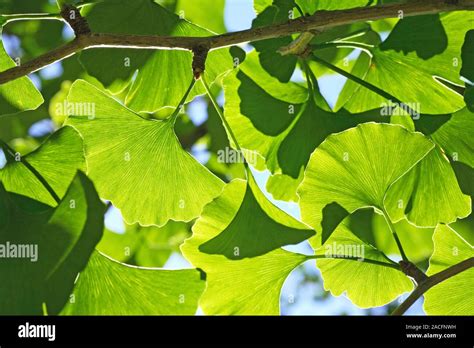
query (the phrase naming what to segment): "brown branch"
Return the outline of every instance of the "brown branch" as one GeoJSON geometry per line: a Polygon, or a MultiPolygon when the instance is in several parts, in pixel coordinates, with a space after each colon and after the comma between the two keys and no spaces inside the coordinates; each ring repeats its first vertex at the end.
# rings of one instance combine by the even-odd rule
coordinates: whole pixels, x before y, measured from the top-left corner
{"type": "Polygon", "coordinates": [[[95,47],[121,47],[158,49],[162,48],[192,50],[198,47],[206,47],[210,50],[242,43],[286,36],[296,33],[309,32],[316,33],[332,27],[362,21],[374,20],[397,17],[402,12],[404,17],[452,11],[467,10],[474,10],[474,0],[428,0],[424,1],[411,1],[407,3],[385,5],[334,11],[319,11],[311,16],[298,18],[284,23],[207,37],[176,37],[152,35],[145,36],[133,35],[88,33],[78,36],[71,42],[53,51],[40,56],[20,66],[14,67],[0,73],[0,85],[34,72],[44,67],[84,49],[95,47]]]}
{"type": "MultiPolygon", "coordinates": [[[[420,283],[417,287],[404,302],[400,304],[400,306],[395,309],[392,315],[402,315],[427,291],[434,286],[445,280],[446,280],[474,266],[474,257],[470,257],[472,258],[467,259],[444,270],[429,277],[425,280],[420,283]]],[[[450,294],[445,294],[448,296],[450,294]]]]}
{"type": "Polygon", "coordinates": [[[422,271],[414,264],[412,262],[408,261],[400,260],[399,264],[403,273],[412,278],[416,281],[417,284],[421,284],[422,282],[427,280],[427,275],[422,271]]]}
{"type": "Polygon", "coordinates": [[[80,10],[74,6],[70,5],[64,5],[61,10],[60,14],[63,19],[70,25],[74,32],[77,37],[90,34],[91,32],[90,28],[85,18],[84,19],[80,13],[80,10]]]}

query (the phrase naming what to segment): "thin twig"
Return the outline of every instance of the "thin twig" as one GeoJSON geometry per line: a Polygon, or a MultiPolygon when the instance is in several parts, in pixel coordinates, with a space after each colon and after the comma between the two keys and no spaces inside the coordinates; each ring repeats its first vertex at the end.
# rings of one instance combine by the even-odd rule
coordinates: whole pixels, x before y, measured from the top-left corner
{"type": "Polygon", "coordinates": [[[474,0],[460,0],[455,3],[444,0],[428,0],[424,1],[416,1],[400,4],[396,3],[367,7],[333,11],[318,11],[314,15],[289,21],[284,23],[207,37],[176,37],[153,35],[144,36],[116,34],[101,34],[95,33],[84,35],[53,51],[40,56],[20,66],[14,67],[0,73],[0,84],[25,76],[79,51],[93,47],[117,47],[163,49],[161,48],[192,50],[199,46],[207,47],[211,50],[252,41],[256,41],[287,36],[296,33],[320,31],[337,26],[362,21],[374,20],[397,17],[402,10],[404,17],[452,11],[467,10],[474,10],[474,0]]]}
{"type": "Polygon", "coordinates": [[[402,258],[404,262],[409,262],[409,261],[405,253],[399,238],[394,227],[392,222],[391,222],[390,218],[385,210],[382,210],[383,215],[392,235],[394,238],[396,242],[398,248],[400,252],[402,258]]]}
{"type": "Polygon", "coordinates": [[[206,81],[204,76],[202,76],[201,80],[210,100],[219,116],[222,122],[225,129],[231,138],[234,144],[238,151],[242,154],[242,151],[240,145],[239,145],[236,137],[221,110],[211,91],[209,86],[206,81]]]}
{"type": "Polygon", "coordinates": [[[366,81],[324,60],[313,54],[312,57],[313,60],[323,65],[341,75],[355,82],[377,94],[386,99],[398,104],[400,108],[401,108],[410,114],[415,116],[416,112],[413,109],[403,102],[394,96],[389,93],[366,81]]]}
{"type": "Polygon", "coordinates": [[[188,88],[184,94],[178,105],[175,109],[173,113],[171,114],[169,118],[171,121],[173,125],[174,125],[179,114],[182,110],[187,99],[195,84],[196,80],[193,78],[188,88]]]}

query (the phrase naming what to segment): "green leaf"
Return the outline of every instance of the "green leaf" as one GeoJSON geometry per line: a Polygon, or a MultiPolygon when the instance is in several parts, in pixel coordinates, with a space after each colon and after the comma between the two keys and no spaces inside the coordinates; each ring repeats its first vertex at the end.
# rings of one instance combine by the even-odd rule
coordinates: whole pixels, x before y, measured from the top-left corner
{"type": "Polygon", "coordinates": [[[14,160],[10,162],[2,169],[0,169],[0,178],[6,190],[15,193],[25,196],[54,207],[57,204],[55,200],[38,178],[25,164],[25,162],[32,166],[54,191],[59,198],[63,197],[71,181],[78,170],[85,171],[86,169],[84,152],[82,139],[76,130],[71,127],[64,127],[53,134],[36,150],[23,157],[20,153],[13,154],[18,161],[14,160]]]}
{"type": "Polygon", "coordinates": [[[474,112],[474,87],[470,86],[467,86],[465,90],[464,96],[464,100],[468,109],[472,112],[474,112]]]}
{"type": "Polygon", "coordinates": [[[186,223],[171,221],[162,227],[141,227],[143,240],[134,257],[137,265],[145,267],[163,267],[173,252],[179,252],[179,247],[190,234],[190,227],[186,223]]]}
{"type": "Polygon", "coordinates": [[[209,218],[201,217],[200,222],[209,228],[220,229],[221,233],[199,246],[199,250],[204,253],[224,255],[229,259],[239,259],[261,255],[285,245],[296,244],[310,238],[314,233],[308,227],[289,216],[267,200],[251,177],[249,184],[241,180],[235,180],[232,186],[233,198],[231,202],[223,201],[228,196],[224,195],[211,207],[207,207],[207,213],[214,214],[209,218]],[[221,220],[214,221],[219,215],[221,220]]]}
{"type": "Polygon", "coordinates": [[[267,192],[271,193],[272,197],[276,200],[280,200],[290,202],[298,202],[299,198],[297,194],[296,195],[298,185],[299,185],[303,178],[304,174],[302,170],[300,174],[296,179],[288,175],[282,174],[276,174],[269,177],[267,182],[266,187],[267,192]]]}
{"type": "MultiPolygon", "coordinates": [[[[425,262],[432,255],[433,247],[432,237],[434,230],[433,228],[419,228],[410,223],[405,219],[393,224],[408,259],[415,263],[425,262]]],[[[383,216],[373,212],[373,218],[371,222],[371,227],[373,231],[376,248],[388,255],[397,255],[401,256],[398,247],[386,222],[383,216]]],[[[351,225],[351,231],[354,232],[354,231],[351,225]]]]}
{"type": "MultiPolygon", "coordinates": [[[[436,285],[424,294],[425,301],[424,306],[425,312],[430,315],[474,315],[474,297],[472,293],[474,274],[474,268],[470,268],[436,285]]],[[[433,238],[434,244],[434,251],[433,255],[430,259],[430,265],[426,275],[432,275],[444,270],[466,259],[474,257],[474,250],[472,246],[451,228],[449,226],[439,225],[436,230],[433,238]]]]}
{"type": "MultiPolygon", "coordinates": [[[[192,71],[191,67],[192,57],[191,52],[176,50],[147,50],[104,48],[98,48],[82,52],[80,58],[90,75],[95,77],[114,93],[118,93],[124,90],[131,83],[133,75],[139,70],[127,94],[126,104],[135,111],[154,112],[164,107],[177,105],[187,89],[192,77],[192,71]]],[[[152,1],[146,0],[108,0],[86,7],[82,10],[93,32],[121,33],[135,35],[209,36],[213,33],[188,22],[152,1]]],[[[227,48],[209,52],[206,65],[206,78],[209,83],[214,82],[218,76],[233,68],[233,59],[227,48]]],[[[196,85],[188,100],[205,92],[200,83],[196,85]]]]}
{"type": "Polygon", "coordinates": [[[472,112],[474,112],[474,54],[474,30],[469,30],[466,34],[464,43],[462,47],[461,57],[462,61],[462,67],[460,73],[461,76],[466,78],[471,82],[466,84],[466,87],[464,95],[464,99],[466,103],[468,109],[472,112]]]}
{"type": "Polygon", "coordinates": [[[296,0],[295,2],[302,8],[304,13],[312,15],[314,12],[324,10],[330,11],[339,10],[343,10],[356,7],[365,7],[371,1],[363,0],[340,0],[336,1],[328,0],[320,0],[316,1],[310,0],[296,0]]]}
{"type": "MultiPolygon", "coordinates": [[[[252,43],[258,53],[258,57],[261,65],[270,75],[276,78],[281,82],[288,82],[290,79],[295,69],[297,61],[297,57],[293,55],[289,55],[283,56],[277,52],[278,49],[291,43],[293,40],[291,36],[276,38],[253,42],[252,43]]],[[[291,18],[290,14],[294,7],[294,2],[290,0],[274,0],[272,5],[264,9],[252,22],[252,28],[256,28],[286,22],[291,18]]]]}
{"type": "Polygon", "coordinates": [[[125,233],[118,233],[105,229],[103,238],[97,247],[97,250],[117,261],[125,263],[132,263],[144,267],[163,267],[173,252],[179,252],[179,245],[190,235],[190,230],[187,223],[171,221],[162,227],[150,226],[145,227],[138,224],[131,225],[125,224],[125,233]]]}
{"type": "MultiPolygon", "coordinates": [[[[225,100],[224,114],[241,147],[250,151],[255,152],[266,159],[266,166],[272,173],[287,175],[285,187],[295,187],[300,181],[304,169],[312,152],[328,135],[354,126],[362,122],[384,119],[377,111],[357,115],[353,115],[343,111],[338,114],[325,111],[316,106],[311,98],[308,102],[308,90],[294,83],[281,83],[263,70],[256,61],[255,55],[250,54],[237,72],[229,73],[224,80],[225,100]]],[[[276,196],[294,199],[295,192],[281,194],[284,187],[277,191],[276,196]]]]}
{"type": "Polygon", "coordinates": [[[139,224],[133,225],[126,225],[126,229],[124,233],[117,233],[106,228],[104,230],[103,236],[96,248],[98,251],[119,262],[129,263],[141,243],[141,236],[139,233],[139,224]]]}
{"type": "MultiPolygon", "coordinates": [[[[399,21],[385,42],[370,51],[371,59],[364,72],[357,76],[389,93],[405,103],[418,103],[419,112],[426,114],[441,114],[450,113],[458,110],[464,106],[462,97],[435,80],[432,76],[437,76],[457,84],[463,84],[459,78],[460,64],[459,64],[461,48],[465,32],[473,27],[469,12],[461,11],[447,13],[440,15],[429,15],[404,18],[399,21]],[[437,31],[439,36],[434,35],[437,31]]],[[[360,112],[376,108],[387,103],[385,99],[365,88],[360,86],[344,106],[348,110],[352,112],[360,112]]],[[[349,85],[355,83],[348,80],[349,85]]]]}
{"type": "Polygon", "coordinates": [[[313,153],[306,169],[304,178],[298,190],[302,219],[318,232],[322,230],[323,219],[328,217],[323,215],[325,208],[333,202],[337,203],[350,213],[365,207],[374,207],[380,210],[384,210],[384,201],[386,193],[389,187],[412,168],[431,151],[434,145],[419,133],[413,133],[400,126],[385,124],[366,123],[340,133],[329,136],[313,153]]]}
{"type": "Polygon", "coordinates": [[[314,14],[314,12],[324,10],[339,10],[352,8],[359,7],[365,7],[371,1],[363,0],[340,0],[336,1],[328,0],[320,0],[316,1],[310,0],[296,0],[296,2],[303,10],[307,14],[314,14]]]}
{"type": "Polygon", "coordinates": [[[28,213],[19,206],[37,207],[40,203],[20,195],[7,193],[0,183],[0,199],[3,210],[7,207],[9,221],[0,223],[0,275],[2,279],[0,290],[0,313],[19,315],[39,315],[43,313],[43,304],[45,302],[48,314],[57,314],[64,305],[72,289],[76,276],[85,266],[95,246],[101,238],[103,227],[103,204],[98,197],[91,181],[80,171],[72,182],[64,198],[56,208],[39,213],[28,213]],[[7,250],[20,247],[27,245],[30,256],[34,256],[36,248],[36,258],[5,258],[7,250]]]}
{"type": "Polygon", "coordinates": [[[226,32],[226,29],[224,21],[224,14],[225,0],[202,0],[197,4],[188,0],[178,0],[175,12],[184,16],[184,18],[195,24],[219,34],[226,32]]]}
{"type": "Polygon", "coordinates": [[[138,222],[143,225],[154,225],[163,226],[169,220],[190,221],[199,215],[204,205],[220,193],[223,183],[200,164],[182,148],[174,132],[172,120],[144,119],[85,81],[79,80],[72,85],[68,99],[69,105],[95,105],[94,116],[80,115],[70,116],[66,122],[78,129],[84,139],[89,175],[93,180],[101,197],[111,201],[121,212],[128,223],[138,222]]]}
{"type": "Polygon", "coordinates": [[[253,3],[254,9],[257,14],[258,14],[264,11],[265,9],[266,8],[272,5],[273,1],[274,0],[254,0],[253,3]]]}
{"type": "Polygon", "coordinates": [[[451,117],[449,121],[444,124],[431,135],[431,138],[444,149],[448,157],[454,161],[458,161],[469,165],[474,168],[474,140],[472,136],[474,129],[474,113],[465,108],[455,113],[451,117]]]}
{"type": "Polygon", "coordinates": [[[316,262],[324,282],[324,289],[330,291],[333,296],[339,296],[344,293],[354,304],[362,308],[367,308],[379,306],[389,303],[402,294],[413,289],[413,283],[400,270],[377,264],[369,263],[368,260],[382,262],[396,266],[393,262],[389,261],[385,255],[372,246],[363,242],[352,233],[343,222],[334,232],[324,245],[315,249],[315,255],[328,256],[342,255],[360,258],[360,261],[351,259],[318,259],[316,262]]]}
{"type": "Polygon", "coordinates": [[[42,108],[32,111],[25,111],[19,116],[16,114],[5,115],[0,117],[0,137],[3,141],[8,142],[16,138],[22,138],[27,136],[29,128],[36,122],[40,120],[48,117],[48,111],[42,108]]]}
{"type": "Polygon", "coordinates": [[[193,236],[184,243],[181,248],[184,256],[196,267],[203,269],[207,275],[207,287],[201,299],[200,304],[206,314],[267,314],[274,315],[279,314],[279,300],[281,287],[288,274],[307,258],[303,255],[287,252],[281,249],[270,251],[284,244],[291,244],[303,240],[313,234],[305,226],[284,213],[274,206],[253,188],[254,183],[249,186],[244,180],[236,179],[227,185],[220,196],[205,207],[202,214],[193,227],[193,236]]]}
{"type": "Polygon", "coordinates": [[[474,30],[469,30],[465,36],[464,43],[462,47],[461,57],[462,61],[462,67],[460,73],[460,75],[466,78],[474,83],[474,30]]]}
{"type": "Polygon", "coordinates": [[[463,194],[460,188],[453,170],[448,160],[437,146],[424,158],[416,165],[416,167],[394,184],[388,191],[385,204],[388,213],[393,221],[397,221],[404,218],[405,213],[409,221],[420,227],[435,227],[439,223],[447,224],[455,221],[459,218],[463,218],[467,216],[471,213],[471,200],[469,196],[463,194]]]}
{"type": "MultiPolygon", "coordinates": [[[[41,94],[36,88],[28,77],[22,77],[17,79],[0,85],[0,116],[8,114],[14,114],[22,111],[33,110],[40,106],[44,101],[44,100],[41,94]]],[[[4,71],[16,66],[15,62],[10,57],[5,50],[1,38],[0,39],[0,71],[4,71]]],[[[1,26],[0,28],[0,35],[1,33],[1,26]]]]}
{"type": "Polygon", "coordinates": [[[113,260],[95,251],[85,270],[80,273],[73,292],[74,302],[69,301],[61,314],[66,315],[192,315],[196,313],[198,300],[205,286],[201,271],[192,269],[186,270],[167,270],[130,266],[113,260]]]}

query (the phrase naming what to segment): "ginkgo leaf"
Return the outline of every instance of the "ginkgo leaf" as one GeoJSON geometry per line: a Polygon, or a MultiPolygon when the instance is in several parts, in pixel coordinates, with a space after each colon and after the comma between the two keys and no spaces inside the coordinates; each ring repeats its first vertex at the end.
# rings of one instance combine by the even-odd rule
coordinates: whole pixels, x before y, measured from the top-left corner
{"type": "Polygon", "coordinates": [[[388,190],[385,203],[388,214],[393,221],[397,221],[404,218],[406,213],[408,220],[421,227],[435,227],[439,223],[449,224],[455,221],[459,218],[463,218],[467,216],[471,213],[471,200],[469,196],[463,194],[457,181],[456,176],[448,160],[438,147],[437,147],[418,163],[414,169],[400,179],[388,190]]]}
{"type": "Polygon", "coordinates": [[[0,274],[2,281],[0,288],[0,313],[14,315],[41,315],[45,310],[49,314],[57,314],[65,304],[73,287],[76,276],[86,265],[89,258],[102,235],[104,206],[97,194],[91,181],[80,171],[70,185],[64,198],[56,208],[34,213],[24,211],[21,207],[28,205],[31,211],[41,203],[17,194],[7,193],[0,182],[0,207],[2,211],[7,210],[8,221],[0,223],[0,274]],[[16,257],[10,253],[17,249],[16,257]],[[19,257],[20,253],[24,255],[23,259],[19,257]]]}
{"type": "Polygon", "coordinates": [[[340,133],[329,136],[313,153],[306,169],[304,178],[298,189],[302,219],[317,231],[321,231],[324,218],[328,218],[324,213],[329,205],[336,203],[350,213],[365,207],[374,207],[380,210],[384,210],[384,201],[386,193],[390,186],[411,169],[433,149],[434,145],[420,133],[413,133],[398,125],[366,123],[340,133]]]}
{"type": "MultiPolygon", "coordinates": [[[[34,110],[44,102],[44,100],[41,94],[36,88],[28,77],[25,76],[15,80],[0,84],[0,116],[8,114],[12,114],[27,110],[34,110]]],[[[17,66],[7,53],[0,37],[0,72],[11,68],[17,66]]],[[[2,31],[0,26],[0,36],[2,31]]]]}
{"type": "Polygon", "coordinates": [[[468,79],[470,81],[466,84],[466,88],[464,94],[464,99],[466,103],[467,108],[472,112],[474,112],[474,53],[474,30],[471,30],[466,33],[464,45],[463,43],[462,50],[461,56],[462,60],[462,67],[460,73],[461,76],[468,79]]]}
{"type": "Polygon", "coordinates": [[[203,275],[200,271],[192,269],[184,270],[166,270],[154,268],[145,268],[127,265],[111,259],[96,251],[92,256],[86,268],[79,275],[69,301],[61,313],[65,315],[192,315],[196,312],[199,298],[205,286],[203,275]]]}
{"type": "MultiPolygon", "coordinates": [[[[137,111],[154,112],[161,108],[168,106],[176,106],[187,89],[192,77],[192,52],[180,50],[147,50],[104,48],[97,48],[82,52],[80,58],[90,75],[95,77],[114,93],[120,92],[130,85],[133,75],[139,70],[127,94],[126,105],[137,111]]],[[[143,35],[207,36],[212,33],[187,21],[172,13],[155,2],[147,0],[110,0],[100,2],[83,8],[82,13],[86,18],[93,32],[100,32],[143,35]]],[[[206,63],[206,79],[211,84],[220,75],[233,68],[233,58],[228,48],[214,50],[209,53],[206,63]]],[[[200,83],[196,85],[189,98],[205,92],[200,83]]]]}
{"type": "Polygon", "coordinates": [[[366,308],[379,306],[389,303],[402,294],[413,289],[413,282],[399,269],[397,264],[390,260],[381,252],[372,246],[363,242],[352,233],[343,223],[336,229],[323,246],[315,249],[315,255],[342,257],[338,259],[317,259],[316,263],[321,272],[325,290],[329,290],[333,296],[339,296],[343,294],[359,307],[366,308]],[[369,261],[381,262],[384,264],[374,264],[369,261]]]}
{"type": "MultiPolygon", "coordinates": [[[[450,81],[455,84],[463,84],[459,78],[461,49],[465,32],[473,27],[469,12],[459,11],[435,15],[407,17],[399,21],[387,39],[379,46],[370,51],[371,60],[367,65],[365,71],[361,72],[357,76],[389,93],[403,102],[416,107],[419,112],[426,114],[442,114],[454,112],[462,108],[464,104],[462,97],[436,80],[434,76],[450,81]]],[[[364,87],[358,86],[357,90],[344,106],[349,112],[360,112],[376,108],[387,103],[387,100],[364,87]]],[[[348,80],[348,84],[356,83],[348,80]]]]}
{"type": "Polygon", "coordinates": [[[103,236],[100,242],[97,246],[96,249],[107,256],[119,262],[127,263],[133,256],[140,245],[141,241],[141,236],[138,232],[138,228],[129,228],[136,225],[127,225],[124,233],[117,233],[106,228],[104,230],[103,236]]]}
{"type": "Polygon", "coordinates": [[[194,266],[204,270],[207,275],[207,287],[200,301],[201,306],[206,314],[279,314],[279,300],[281,287],[288,274],[297,266],[306,260],[306,256],[280,250],[278,246],[295,243],[312,235],[313,231],[308,230],[305,226],[284,213],[267,201],[263,194],[256,192],[254,184],[248,185],[244,180],[236,179],[227,185],[220,196],[205,207],[202,214],[193,227],[193,236],[180,247],[184,255],[194,266]]]}
{"type": "Polygon", "coordinates": [[[71,115],[66,122],[76,128],[84,138],[88,168],[88,174],[93,180],[101,197],[113,202],[114,206],[120,209],[127,223],[138,222],[143,225],[163,225],[169,220],[190,221],[199,215],[204,205],[220,193],[223,186],[222,181],[212,174],[181,147],[173,129],[173,123],[170,119],[164,120],[144,119],[85,81],[79,80],[72,85],[68,99],[69,105],[95,105],[93,118],[86,115],[71,115]]]}
{"type": "MultiPolygon", "coordinates": [[[[470,268],[436,285],[425,293],[424,309],[428,315],[474,315],[474,297],[473,290],[474,268],[470,268]]],[[[426,275],[433,275],[465,260],[474,257],[474,248],[450,227],[443,225],[439,225],[435,231],[433,238],[434,244],[434,252],[431,258],[428,270],[426,275]]]]}
{"type": "Polygon", "coordinates": [[[71,181],[78,170],[86,171],[85,158],[82,139],[76,130],[71,127],[64,127],[56,132],[47,139],[37,150],[22,157],[20,153],[8,154],[14,157],[4,168],[0,169],[0,178],[6,190],[15,193],[26,196],[51,206],[55,206],[57,204],[54,198],[34,173],[29,169],[25,163],[33,167],[52,189],[59,198],[63,197],[71,181]]]}
{"type": "Polygon", "coordinates": [[[118,233],[105,229],[103,238],[97,247],[97,250],[117,261],[125,263],[133,262],[136,265],[144,267],[163,267],[173,252],[179,252],[179,245],[190,235],[190,229],[187,223],[171,221],[162,227],[152,226],[141,226],[138,224],[129,225],[125,223],[125,229],[124,233],[118,233]]]}
{"type": "MultiPolygon", "coordinates": [[[[432,237],[434,230],[433,228],[419,228],[408,222],[406,218],[393,224],[395,230],[406,254],[408,259],[414,263],[419,263],[428,260],[433,251],[432,237]]],[[[350,231],[358,236],[357,232],[366,233],[368,229],[373,236],[373,241],[371,244],[379,250],[387,255],[397,255],[401,257],[399,249],[387,223],[382,215],[375,213],[372,208],[371,218],[368,218],[366,222],[361,227],[366,229],[362,231],[355,231],[360,227],[353,224],[353,214],[351,217],[350,231]]]]}
{"type": "Polygon", "coordinates": [[[474,168],[474,138],[471,136],[474,131],[474,112],[469,111],[466,107],[456,113],[452,114],[450,119],[434,132],[431,136],[434,142],[441,146],[451,160],[464,163],[474,168]]]}
{"type": "MultiPolygon", "coordinates": [[[[272,76],[276,78],[281,82],[288,82],[290,79],[295,69],[297,61],[297,57],[293,55],[282,55],[276,51],[282,47],[290,44],[293,40],[291,36],[282,37],[253,42],[252,43],[258,53],[258,58],[261,66],[272,76]]],[[[252,28],[256,28],[286,22],[293,17],[294,2],[285,0],[273,0],[272,4],[264,9],[252,22],[252,28]]]]}
{"type": "MultiPolygon", "coordinates": [[[[285,187],[296,187],[302,177],[302,173],[311,154],[318,145],[332,132],[338,132],[364,122],[377,120],[382,121],[383,117],[377,111],[354,115],[341,111],[337,113],[330,113],[316,106],[312,99],[308,100],[308,90],[294,83],[281,83],[257,66],[254,54],[249,54],[246,60],[236,72],[229,73],[224,80],[225,100],[224,114],[241,147],[257,153],[266,159],[266,166],[272,173],[286,175],[285,182],[285,187]],[[292,178],[294,183],[290,184],[292,178]]],[[[285,193],[292,199],[295,193],[285,193]]],[[[278,192],[275,196],[282,197],[278,192]]]]}
{"type": "Polygon", "coordinates": [[[339,10],[352,8],[359,7],[363,7],[367,6],[370,2],[365,0],[341,0],[337,1],[327,0],[321,0],[317,1],[309,0],[294,0],[303,10],[307,14],[314,14],[314,12],[324,10],[339,10]]]}
{"type": "Polygon", "coordinates": [[[198,7],[194,2],[187,0],[178,0],[176,6],[175,12],[195,24],[219,34],[224,33],[226,29],[224,21],[224,16],[225,0],[200,0],[198,7]]]}
{"type": "Polygon", "coordinates": [[[464,77],[474,83],[474,30],[470,30],[466,33],[465,37],[461,55],[462,61],[462,67],[460,71],[460,76],[464,77]]]}
{"type": "Polygon", "coordinates": [[[220,230],[219,234],[199,246],[199,251],[203,253],[223,255],[230,259],[239,259],[258,256],[283,246],[291,244],[296,244],[309,238],[315,233],[307,227],[282,211],[267,200],[254,181],[251,176],[248,183],[242,180],[234,180],[231,188],[215,202],[207,208],[207,214],[213,214],[209,217],[205,216],[200,217],[200,223],[211,229],[220,230]],[[231,193],[233,198],[230,206],[226,200],[231,193]],[[217,216],[221,216],[220,220],[215,220],[217,216]]]}
{"type": "MultiPolygon", "coordinates": [[[[384,254],[401,258],[401,254],[387,222],[382,214],[378,213],[372,208],[367,208],[358,210],[349,216],[346,225],[353,234],[364,242],[373,246],[384,254]]],[[[407,258],[415,264],[424,263],[432,255],[433,249],[432,237],[434,230],[433,228],[422,228],[415,226],[405,218],[392,224],[402,245],[407,258]]]]}
{"type": "Polygon", "coordinates": [[[20,138],[25,137],[28,133],[29,128],[36,122],[48,117],[48,112],[45,110],[31,110],[22,112],[21,116],[16,114],[4,115],[0,117],[0,139],[6,142],[10,142],[12,140],[16,138],[20,138]]]}
{"type": "Polygon", "coordinates": [[[434,227],[439,223],[450,223],[459,218],[463,218],[471,213],[471,200],[461,190],[451,164],[459,162],[470,164],[474,163],[472,153],[474,146],[472,138],[469,134],[473,131],[474,123],[473,114],[465,108],[451,115],[421,115],[419,119],[412,121],[410,117],[400,116],[395,120],[393,116],[390,121],[398,123],[411,130],[417,129],[427,135],[438,146],[427,156],[408,174],[402,178],[389,190],[386,200],[387,211],[393,220],[397,221],[404,218],[405,214],[412,223],[424,227],[434,227]]]}

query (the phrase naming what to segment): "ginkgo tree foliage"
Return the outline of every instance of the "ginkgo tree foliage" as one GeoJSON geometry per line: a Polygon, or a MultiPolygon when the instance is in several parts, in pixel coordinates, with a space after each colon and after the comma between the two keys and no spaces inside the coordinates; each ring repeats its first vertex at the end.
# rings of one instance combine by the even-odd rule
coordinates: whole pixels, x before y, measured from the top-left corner
{"type": "Polygon", "coordinates": [[[0,2],[0,12],[0,252],[0,314],[67,315],[194,315],[199,308],[208,315],[280,315],[280,290],[291,272],[309,260],[320,272],[325,290],[335,297],[344,296],[361,309],[381,306],[406,296],[392,314],[402,314],[423,295],[425,313],[440,315],[474,315],[474,220],[471,213],[474,185],[474,1],[398,1],[254,0],[255,18],[247,31],[226,33],[224,18],[225,1],[157,0],[29,0],[0,2]],[[328,99],[323,79],[344,76],[344,83],[335,102],[328,99]],[[124,230],[119,235],[104,224],[104,216],[117,209],[122,213],[124,230]],[[188,106],[197,101],[207,108],[207,119],[202,125],[191,120],[188,106]],[[181,254],[192,267],[172,271],[163,267],[174,254],[181,254]],[[278,208],[275,201],[291,202],[299,207],[299,216],[278,208]],[[310,242],[312,254],[300,254],[287,246],[310,242]],[[63,68],[59,76],[48,77],[42,70],[53,63],[63,68]],[[208,149],[207,160],[193,156],[197,147],[208,149]],[[262,170],[270,175],[265,185],[258,184],[262,170]],[[3,44],[15,38],[16,48],[3,44]]]}

